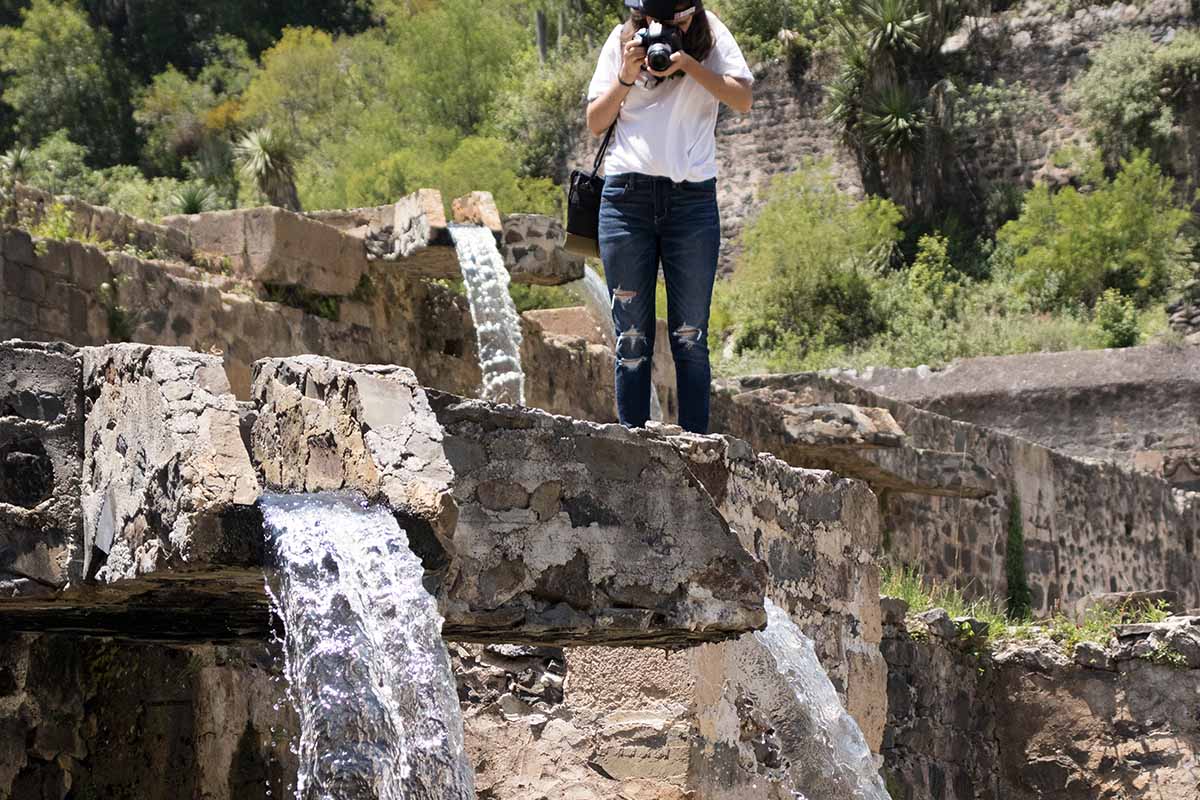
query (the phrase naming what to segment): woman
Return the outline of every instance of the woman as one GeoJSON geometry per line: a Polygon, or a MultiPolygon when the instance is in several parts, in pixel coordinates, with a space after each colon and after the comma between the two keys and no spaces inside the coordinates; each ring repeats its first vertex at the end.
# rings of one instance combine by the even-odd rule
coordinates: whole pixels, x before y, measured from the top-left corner
{"type": "Polygon", "coordinates": [[[649,418],[658,265],[661,259],[667,290],[668,320],[679,395],[679,424],[689,432],[708,433],[711,372],[706,339],[720,240],[720,226],[716,198],[715,126],[720,102],[744,114],[751,109],[753,76],[726,25],[704,10],[701,0],[625,0],[633,10],[630,20],[615,29],[605,44],[589,88],[588,127],[598,136],[616,122],[615,134],[605,160],[606,176],[600,211],[599,245],[608,283],[617,335],[616,391],[620,423],[630,427],[643,427],[649,418]],[[655,22],[678,27],[683,33],[683,49],[673,54],[670,67],[661,72],[651,71],[636,31],[655,22]]]}

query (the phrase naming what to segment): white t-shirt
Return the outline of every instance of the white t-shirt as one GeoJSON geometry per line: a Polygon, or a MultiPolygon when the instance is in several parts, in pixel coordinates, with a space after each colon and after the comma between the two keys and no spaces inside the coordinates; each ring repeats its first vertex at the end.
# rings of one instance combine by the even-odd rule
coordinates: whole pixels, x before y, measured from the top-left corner
{"type": "MultiPolygon", "coordinates": [[[[720,102],[694,79],[686,75],[654,84],[655,78],[644,71],[634,87],[630,90],[621,108],[614,137],[605,159],[605,173],[611,175],[631,172],[668,177],[675,181],[701,181],[717,177],[715,130],[720,102]]],[[[712,13],[706,11],[714,39],[714,46],[702,64],[713,72],[753,82],[753,76],[738,45],[727,27],[712,13]]],[[[621,26],[617,26],[606,41],[588,91],[589,102],[604,93],[617,81],[622,61],[621,26]]]]}

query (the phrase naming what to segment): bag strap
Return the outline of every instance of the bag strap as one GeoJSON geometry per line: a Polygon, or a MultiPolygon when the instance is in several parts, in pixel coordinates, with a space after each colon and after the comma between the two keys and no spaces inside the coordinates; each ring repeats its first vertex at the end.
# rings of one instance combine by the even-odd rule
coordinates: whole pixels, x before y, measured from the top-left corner
{"type": "Polygon", "coordinates": [[[600,149],[594,161],[593,167],[592,178],[596,177],[603,162],[607,150],[617,125],[617,120],[614,121],[606,133],[600,149]]]}

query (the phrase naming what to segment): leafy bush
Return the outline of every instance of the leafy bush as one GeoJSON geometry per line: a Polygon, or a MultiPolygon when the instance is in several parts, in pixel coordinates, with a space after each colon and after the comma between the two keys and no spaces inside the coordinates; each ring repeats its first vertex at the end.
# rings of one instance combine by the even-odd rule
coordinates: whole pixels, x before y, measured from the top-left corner
{"type": "Polygon", "coordinates": [[[1144,148],[1161,154],[1177,134],[1178,123],[1176,107],[1181,97],[1190,92],[1193,98],[1200,79],[1200,32],[1182,30],[1170,44],[1158,48],[1149,35],[1142,32],[1123,33],[1111,37],[1094,56],[1092,65],[1077,81],[1069,96],[1089,126],[1094,138],[1111,164],[1144,148]]]}
{"type": "Polygon", "coordinates": [[[1024,291],[1037,298],[1046,310],[1066,308],[1077,303],[1091,308],[1107,288],[1117,289],[1142,307],[1161,299],[1185,267],[1192,244],[1181,235],[1190,217],[1189,212],[1176,207],[1173,197],[1174,181],[1161,173],[1145,152],[1124,163],[1115,179],[1102,181],[1093,191],[1085,194],[1070,186],[1055,193],[1041,184],[1028,193],[1020,218],[1004,225],[997,239],[1014,250],[1016,271],[1024,291]]]}
{"type": "Polygon", "coordinates": [[[1137,310],[1132,300],[1124,296],[1117,289],[1107,289],[1097,302],[1095,310],[1095,323],[1101,332],[1104,347],[1115,348],[1131,347],[1137,344],[1140,338],[1140,322],[1137,310]]]}
{"type": "Polygon", "coordinates": [[[884,329],[873,295],[872,282],[900,238],[900,211],[887,200],[872,198],[859,202],[838,191],[830,174],[828,163],[807,162],[798,172],[774,179],[761,210],[742,235],[745,251],[734,277],[736,292],[731,316],[738,333],[738,348],[773,352],[785,360],[800,358],[813,348],[859,342],[884,329]]]}

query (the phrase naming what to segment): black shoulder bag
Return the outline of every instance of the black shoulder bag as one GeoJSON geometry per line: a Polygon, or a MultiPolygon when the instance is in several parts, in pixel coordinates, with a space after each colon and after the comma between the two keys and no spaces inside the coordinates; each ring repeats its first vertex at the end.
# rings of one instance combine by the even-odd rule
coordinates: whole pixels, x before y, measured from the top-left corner
{"type": "Polygon", "coordinates": [[[617,124],[615,120],[608,130],[596,158],[591,172],[576,170],[571,172],[568,200],[565,250],[581,256],[600,258],[598,239],[599,216],[604,180],[598,174],[617,124]]]}

